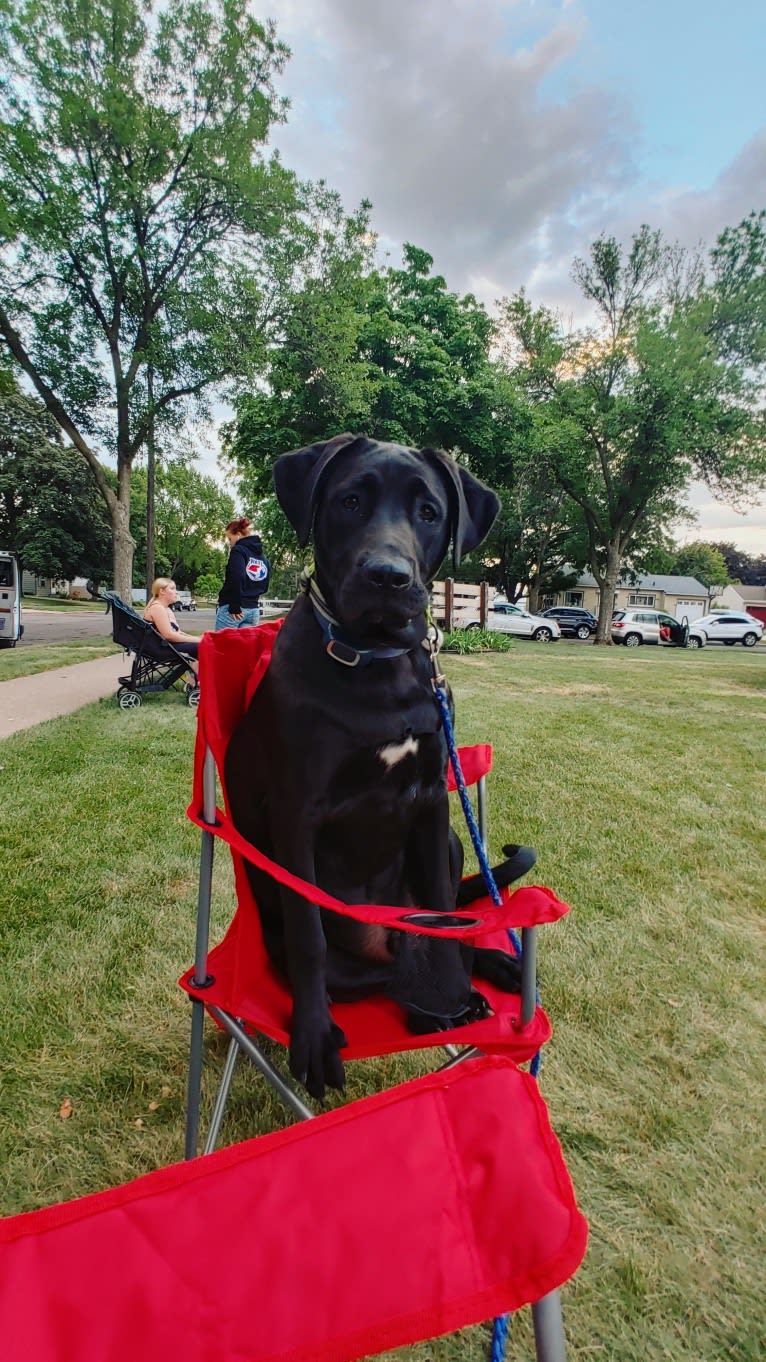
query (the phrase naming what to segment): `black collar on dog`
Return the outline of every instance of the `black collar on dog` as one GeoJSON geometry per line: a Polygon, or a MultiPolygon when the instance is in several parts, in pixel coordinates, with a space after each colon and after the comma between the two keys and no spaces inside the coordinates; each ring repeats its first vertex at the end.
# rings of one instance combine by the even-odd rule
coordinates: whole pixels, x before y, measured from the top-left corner
{"type": "Polygon", "coordinates": [[[377,660],[387,660],[397,658],[411,651],[420,644],[421,640],[409,647],[385,647],[361,648],[342,635],[340,623],[332,614],[312,573],[304,571],[302,582],[303,589],[308,596],[321,631],[326,652],[334,660],[347,667],[354,668],[359,666],[364,667],[377,660]]]}

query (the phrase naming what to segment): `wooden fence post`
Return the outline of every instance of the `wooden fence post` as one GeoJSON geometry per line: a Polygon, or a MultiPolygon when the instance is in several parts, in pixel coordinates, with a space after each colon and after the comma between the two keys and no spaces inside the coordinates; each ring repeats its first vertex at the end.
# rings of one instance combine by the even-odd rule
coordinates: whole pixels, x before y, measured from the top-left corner
{"type": "Polygon", "coordinates": [[[446,632],[451,632],[453,628],[454,588],[454,579],[448,577],[444,583],[444,618],[445,622],[444,627],[446,632]]]}

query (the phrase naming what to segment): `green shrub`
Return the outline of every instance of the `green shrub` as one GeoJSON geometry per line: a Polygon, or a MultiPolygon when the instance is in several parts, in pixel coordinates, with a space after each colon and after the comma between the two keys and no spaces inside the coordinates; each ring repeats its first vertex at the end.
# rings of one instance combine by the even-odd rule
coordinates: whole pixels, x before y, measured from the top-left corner
{"type": "Polygon", "coordinates": [[[219,593],[222,583],[222,579],[212,574],[202,574],[196,578],[194,589],[194,594],[200,598],[205,600],[216,599],[219,593]]]}
{"type": "Polygon", "coordinates": [[[445,633],[442,648],[445,652],[465,654],[491,651],[496,652],[508,651],[512,646],[512,640],[508,635],[484,629],[472,628],[445,633]]]}

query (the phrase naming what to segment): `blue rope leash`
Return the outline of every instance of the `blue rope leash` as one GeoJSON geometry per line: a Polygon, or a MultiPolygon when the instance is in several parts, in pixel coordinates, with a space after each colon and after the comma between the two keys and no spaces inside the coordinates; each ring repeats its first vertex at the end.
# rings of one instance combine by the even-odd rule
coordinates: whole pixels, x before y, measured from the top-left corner
{"type": "MultiPolygon", "coordinates": [[[[487,890],[495,906],[500,907],[502,902],[474,814],[464,779],[457,749],[448,698],[438,671],[435,648],[432,643],[432,661],[434,673],[433,687],[435,696],[441,715],[451,765],[466,822],[487,890]]],[[[510,1323],[510,1315],[505,1315],[494,1318],[491,1343],[490,1362],[504,1362],[510,1323]]],[[[510,926],[507,930],[516,955],[520,958],[522,950],[520,938],[510,926]]],[[[537,1051],[530,1064],[530,1073],[537,1079],[541,1060],[541,1052],[537,1051]]],[[[536,997],[539,1003],[539,991],[536,997]]]]}
{"type": "Polygon", "coordinates": [[[509,1330],[510,1315],[498,1316],[494,1321],[490,1355],[490,1362],[504,1362],[506,1355],[506,1348],[509,1330]]]}
{"type": "MultiPolygon", "coordinates": [[[[441,712],[450,761],[464,814],[483,877],[489,894],[495,906],[500,907],[502,902],[473,811],[460,764],[446,692],[440,684],[434,684],[434,692],[441,712]]],[[[521,941],[517,932],[509,927],[507,931],[516,955],[520,958],[522,951],[521,941]]],[[[530,1073],[536,1078],[539,1072],[542,1052],[538,1051],[530,1063],[530,1073]]],[[[538,990],[536,995],[538,1004],[540,999],[538,990]]]]}
{"type": "MultiPolygon", "coordinates": [[[[441,685],[435,684],[434,691],[441,714],[450,761],[463,811],[483,878],[492,901],[496,907],[502,906],[501,894],[497,887],[489,861],[474,814],[463,775],[456,745],[447,694],[441,685]]],[[[517,956],[521,955],[521,943],[517,933],[510,927],[508,933],[517,956]]]]}

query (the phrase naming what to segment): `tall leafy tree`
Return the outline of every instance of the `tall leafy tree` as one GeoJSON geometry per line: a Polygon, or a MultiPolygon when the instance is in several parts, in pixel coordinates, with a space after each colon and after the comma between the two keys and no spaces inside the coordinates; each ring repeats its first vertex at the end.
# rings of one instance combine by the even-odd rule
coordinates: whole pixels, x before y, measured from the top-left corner
{"type": "MultiPolygon", "coordinates": [[[[267,388],[252,392],[238,402],[237,417],[226,432],[225,452],[241,480],[242,496],[259,523],[277,567],[294,568],[298,559],[295,538],[271,496],[271,471],[275,456],[287,449],[331,436],[347,429],[363,430],[377,438],[416,446],[435,445],[446,449],[496,486],[512,472],[510,425],[518,408],[499,388],[497,372],[489,356],[494,327],[486,311],[472,295],[459,296],[449,290],[443,277],[432,273],[433,260],[426,251],[406,244],[401,268],[374,269],[358,243],[367,239],[356,229],[356,252],[344,251],[335,269],[294,296],[284,330],[284,343],[271,351],[267,388]]],[[[485,572],[481,561],[473,565],[475,574],[485,572]]]]}
{"type": "Polygon", "coordinates": [[[490,534],[481,549],[481,576],[513,601],[526,594],[531,610],[536,610],[542,593],[564,589],[574,583],[577,571],[587,560],[582,522],[578,509],[551,477],[535,449],[537,432],[534,414],[515,383],[509,380],[493,365],[494,389],[492,437],[475,456],[476,471],[500,494],[501,510],[490,534]]]}
{"type": "Polygon", "coordinates": [[[501,488],[501,510],[490,536],[482,550],[486,563],[483,575],[512,602],[526,595],[529,611],[536,613],[543,595],[573,586],[584,556],[585,538],[577,517],[577,509],[560,490],[548,485],[543,476],[535,477],[520,467],[511,486],[501,488]]]}
{"type": "Polygon", "coordinates": [[[754,366],[763,365],[766,360],[766,208],[757,212],[752,212],[740,224],[723,230],[711,252],[712,288],[709,295],[701,294],[701,301],[707,309],[707,316],[704,320],[708,330],[717,340],[720,351],[726,359],[736,362],[744,360],[754,366]]]}
{"type": "Polygon", "coordinates": [[[282,293],[282,303],[268,340],[266,383],[240,394],[235,403],[236,420],[224,428],[224,451],[234,467],[251,478],[250,495],[264,496],[270,490],[270,468],[277,454],[349,428],[360,429],[369,423],[373,385],[366,360],[360,352],[360,333],[364,323],[374,239],[369,229],[369,204],[363,203],[356,214],[346,218],[339,197],[319,185],[312,201],[312,250],[307,252],[282,293]]]}
{"type": "Polygon", "coordinates": [[[739,231],[725,237],[727,266],[723,274],[714,251],[708,279],[691,271],[685,287],[679,289],[677,259],[666,251],[658,234],[644,226],[625,253],[613,238],[600,238],[592,247],[590,261],[576,260],[573,273],[599,319],[593,327],[568,334],[552,311],[534,307],[522,293],[502,305],[510,345],[506,355],[527,395],[536,423],[535,451],[551,477],[581,510],[587,535],[589,564],[601,590],[597,641],[607,642],[615,588],[624,563],[678,515],[691,477],[701,478],[720,496],[739,501],[762,487],[766,478],[766,443],[763,417],[759,407],[764,381],[759,328],[747,320],[755,307],[766,311],[763,272],[763,236],[739,231]]]}
{"type": "Polygon", "coordinates": [[[495,373],[488,357],[494,326],[484,307],[470,294],[461,296],[449,290],[443,277],[432,273],[433,259],[427,252],[409,244],[405,245],[402,268],[390,268],[373,278],[359,345],[374,384],[370,413],[371,427],[377,438],[408,444],[441,447],[472,464],[488,457],[498,435],[494,412],[497,397],[495,373]]]}
{"type": "Polygon", "coordinates": [[[766,585],[766,555],[754,556],[746,553],[733,544],[726,542],[711,543],[711,548],[720,552],[726,564],[730,580],[749,585],[766,585]]]}
{"type": "Polygon", "coordinates": [[[727,564],[723,554],[712,544],[701,541],[696,541],[678,548],[672,570],[681,575],[693,576],[705,586],[709,588],[713,586],[725,586],[730,580],[727,564]]]}
{"type": "Polygon", "coordinates": [[[154,10],[140,0],[85,0],[75,5],[53,0],[6,0],[0,20],[0,198],[0,337],[90,471],[108,511],[113,535],[115,584],[127,597],[131,586],[130,484],[133,465],[146,440],[149,418],[146,390],[147,364],[154,369],[154,420],[182,421],[188,404],[202,399],[212,384],[256,372],[275,283],[293,268],[292,223],[297,201],[295,180],[265,148],[271,126],[285,115],[273,82],[287,55],[271,24],[255,20],[245,0],[172,0],[154,10]],[[103,471],[102,455],[116,460],[116,488],[103,471]]]}
{"type": "MultiPolygon", "coordinates": [[[[181,587],[192,587],[198,574],[224,566],[222,547],[225,525],[235,517],[234,499],[211,477],[205,475],[183,458],[175,458],[158,466],[156,477],[156,571],[174,578],[181,587]]],[[[135,475],[137,500],[145,498],[146,470],[137,468],[135,475]]]]}
{"type": "Polygon", "coordinates": [[[21,391],[10,375],[0,373],[0,546],[18,553],[25,568],[37,576],[68,580],[80,574],[102,581],[109,567],[110,535],[104,505],[84,463],[72,449],[63,447],[60,431],[41,401],[21,391]]]}

